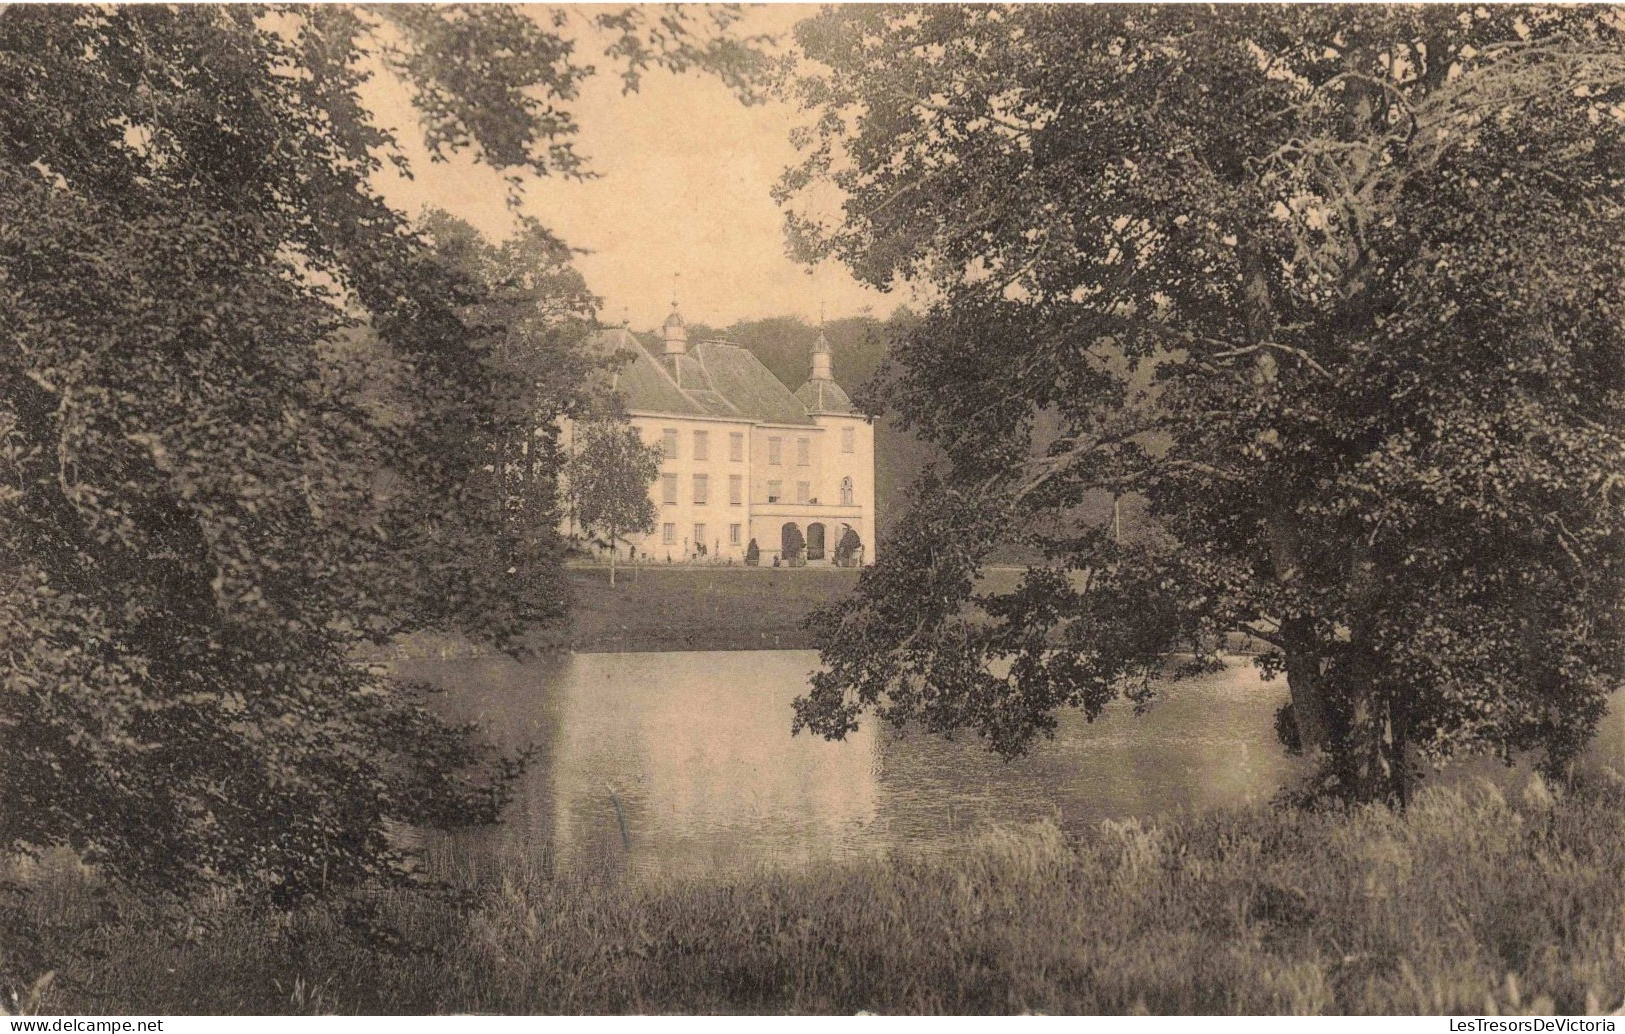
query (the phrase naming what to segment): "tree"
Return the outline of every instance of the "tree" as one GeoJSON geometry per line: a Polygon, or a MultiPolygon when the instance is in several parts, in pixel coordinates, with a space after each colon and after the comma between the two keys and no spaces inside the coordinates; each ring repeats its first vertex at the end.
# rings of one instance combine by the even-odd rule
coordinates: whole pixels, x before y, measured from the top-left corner
{"type": "Polygon", "coordinates": [[[653,531],[657,514],[649,492],[659,473],[661,452],[658,447],[644,444],[637,430],[622,421],[599,419],[577,423],[575,446],[566,475],[577,518],[587,530],[604,534],[610,546],[610,584],[615,585],[616,559],[621,538],[630,533],[646,534],[653,531]]]}
{"type": "Polygon", "coordinates": [[[862,547],[861,539],[852,528],[847,527],[841,536],[834,550],[834,560],[838,567],[854,566],[859,551],[862,547]]]}
{"type": "Polygon", "coordinates": [[[924,283],[937,300],[895,354],[882,401],[947,455],[916,483],[912,511],[853,597],[817,619],[827,669],[797,706],[797,726],[839,738],[865,709],[940,731],[972,727],[1005,755],[1021,752],[1068,705],[1093,718],[1119,693],[1147,706],[1174,650],[1214,666],[1230,632],[1271,643],[1263,671],[1287,675],[1286,740],[1320,759],[1317,790],[1350,799],[1403,801],[1415,761],[1538,748],[1549,768],[1561,767],[1589,737],[1625,668],[1621,504],[1625,499],[1625,348],[1618,291],[1625,265],[1621,169],[1625,61],[1618,12],[1592,8],[1031,6],[832,9],[798,26],[800,45],[828,70],[804,77],[801,96],[818,118],[781,190],[791,202],[831,183],[845,193],[844,220],[829,226],[793,206],[789,229],[804,255],[836,254],[869,284],[924,283]],[[975,578],[988,552],[1011,536],[1043,554],[1012,593],[978,592],[975,578]],[[1150,527],[1121,543],[1084,508],[1122,494],[1142,499],[1150,527]]]}
{"type": "Polygon", "coordinates": [[[443,211],[429,210],[418,223],[437,259],[462,281],[469,300],[455,310],[471,342],[480,347],[491,370],[490,424],[482,430],[480,468],[489,475],[483,486],[489,508],[489,578],[517,581],[530,598],[562,601],[559,481],[564,462],[559,450],[559,424],[605,402],[606,379],[599,375],[617,358],[592,346],[599,302],[572,263],[571,248],[535,220],[522,219],[514,236],[498,245],[486,241],[473,227],[443,211]]]}
{"type": "Polygon", "coordinates": [[[783,558],[787,566],[800,566],[804,562],[805,538],[798,525],[790,525],[790,530],[783,540],[782,544],[783,558]]]}
{"type": "MultiPolygon", "coordinates": [[[[515,542],[495,506],[489,451],[510,421],[493,403],[512,392],[512,373],[492,358],[493,334],[471,331],[462,314],[490,293],[409,226],[370,185],[375,168],[405,160],[360,100],[369,71],[383,66],[411,86],[432,152],[463,149],[513,176],[581,173],[568,106],[583,75],[562,13],[536,20],[511,7],[9,6],[0,14],[0,398],[0,852],[64,845],[151,898],[214,886],[287,902],[407,878],[389,824],[456,824],[494,817],[511,771],[421,704],[415,691],[356,661],[355,647],[434,626],[510,644],[529,623],[558,617],[563,603],[491,573],[515,542]]],[[[709,40],[692,13],[594,12],[631,84],[648,65],[711,66],[730,79],[748,73],[739,41],[709,40]]]]}

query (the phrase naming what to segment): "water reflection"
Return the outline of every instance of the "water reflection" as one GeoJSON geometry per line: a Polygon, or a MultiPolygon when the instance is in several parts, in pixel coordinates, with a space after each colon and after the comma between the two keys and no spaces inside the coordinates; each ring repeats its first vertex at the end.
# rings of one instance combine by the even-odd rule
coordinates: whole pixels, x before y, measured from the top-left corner
{"type": "MultiPolygon", "coordinates": [[[[691,875],[765,866],[811,866],[842,856],[883,853],[893,848],[950,849],[971,829],[1050,816],[1071,829],[1114,818],[1237,805],[1269,797],[1301,771],[1274,741],[1273,718],[1286,693],[1283,683],[1263,683],[1250,664],[1171,686],[1148,714],[1135,718],[1126,705],[1115,705],[1094,725],[1066,712],[1054,737],[1023,758],[1003,763],[972,738],[950,741],[876,728],[872,722],[842,744],[789,734],[790,705],[818,660],[811,651],[589,654],[543,658],[521,664],[504,658],[402,663],[399,671],[443,685],[449,716],[482,723],[505,748],[534,744],[540,751],[503,826],[469,838],[495,848],[550,852],[559,864],[603,871],[691,875]]],[[[1617,705],[1592,753],[1617,764],[1625,745],[1625,722],[1617,705]]]]}
{"type": "Polygon", "coordinates": [[[630,857],[633,869],[693,873],[760,863],[814,864],[821,859],[884,847],[873,838],[881,795],[875,734],[865,729],[840,745],[789,733],[790,701],[801,691],[816,654],[788,652],[672,654],[591,654],[549,658],[522,664],[500,658],[400,665],[402,674],[431,680],[447,688],[446,707],[451,717],[481,722],[505,748],[535,743],[541,750],[497,839],[530,848],[551,847],[560,864],[617,869],[630,857]]]}

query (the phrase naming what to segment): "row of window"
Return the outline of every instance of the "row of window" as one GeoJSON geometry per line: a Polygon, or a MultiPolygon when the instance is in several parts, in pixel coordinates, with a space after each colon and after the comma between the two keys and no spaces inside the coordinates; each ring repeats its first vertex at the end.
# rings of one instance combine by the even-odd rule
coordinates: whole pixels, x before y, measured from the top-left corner
{"type": "MultiPolygon", "coordinates": [[[[709,430],[693,430],[692,435],[692,455],[695,460],[707,460],[709,456],[709,430]]],[[[675,428],[666,428],[662,430],[661,451],[665,459],[676,459],[678,455],[678,443],[679,431],[675,428]]],[[[744,433],[732,431],[729,435],[729,462],[740,462],[744,460],[744,433]]],[[[782,465],[782,437],[768,437],[768,464],[773,465],[782,465]]],[[[810,465],[810,438],[799,436],[796,440],[796,465],[810,465]]],[[[855,428],[843,426],[840,437],[840,452],[848,454],[855,452],[855,428]]]]}
{"type": "MultiPolygon", "coordinates": [[[[693,536],[692,543],[696,546],[706,546],[707,525],[703,523],[695,523],[693,527],[693,536]]],[[[668,545],[676,545],[676,523],[665,523],[662,527],[662,543],[668,545]]],[[[742,538],[742,524],[729,524],[728,540],[730,545],[740,545],[742,538]]]]}
{"type": "MultiPolygon", "coordinates": [[[[663,504],[674,505],[678,503],[678,475],[666,472],[660,476],[663,504]]],[[[709,501],[709,475],[695,473],[692,477],[693,503],[705,506],[709,501]]],[[[737,475],[729,476],[729,506],[744,506],[744,477],[737,475]]],[[[767,503],[777,503],[783,501],[783,481],[769,480],[767,484],[767,503]]],[[[811,483],[807,481],[796,481],[796,503],[817,503],[811,496],[811,483]]],[[[854,489],[851,477],[844,477],[840,487],[841,505],[854,505],[854,489]]]]}
{"type": "MultiPolygon", "coordinates": [[[[774,503],[783,501],[783,482],[770,479],[767,483],[767,502],[774,503]]],[[[810,483],[805,481],[797,481],[795,502],[800,503],[815,502],[810,497],[810,483]]]]}
{"type": "MultiPolygon", "coordinates": [[[[675,459],[678,455],[678,441],[679,431],[675,428],[662,429],[661,450],[664,459],[675,459]]],[[[697,460],[705,460],[709,458],[709,432],[705,430],[696,430],[692,432],[693,448],[693,458],[697,460]]],[[[744,445],[745,435],[741,432],[729,433],[729,461],[742,462],[744,458],[744,445]]]]}
{"type": "MultiPolygon", "coordinates": [[[[671,473],[665,473],[660,476],[663,504],[674,504],[678,503],[678,475],[671,473]]],[[[696,474],[692,476],[693,502],[701,505],[709,503],[709,476],[705,474],[696,474]]],[[[729,505],[739,506],[744,504],[744,477],[739,475],[729,477],[729,505]]]]}

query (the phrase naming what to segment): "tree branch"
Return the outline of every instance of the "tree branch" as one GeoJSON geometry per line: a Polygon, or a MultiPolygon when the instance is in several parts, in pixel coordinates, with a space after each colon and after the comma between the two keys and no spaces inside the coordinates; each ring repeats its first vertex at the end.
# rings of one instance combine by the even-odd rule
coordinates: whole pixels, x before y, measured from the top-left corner
{"type": "Polygon", "coordinates": [[[1254,638],[1267,642],[1285,651],[1286,645],[1284,639],[1275,633],[1267,632],[1251,624],[1244,622],[1237,622],[1236,629],[1254,638]]]}

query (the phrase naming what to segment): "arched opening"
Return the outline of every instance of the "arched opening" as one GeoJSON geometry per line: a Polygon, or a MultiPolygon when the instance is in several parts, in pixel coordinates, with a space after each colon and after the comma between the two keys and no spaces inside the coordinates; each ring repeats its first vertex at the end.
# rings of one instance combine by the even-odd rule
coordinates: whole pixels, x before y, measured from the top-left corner
{"type": "Polygon", "coordinates": [[[791,522],[783,524],[781,531],[781,557],[787,562],[797,557],[802,544],[802,537],[796,524],[791,522]]]}
{"type": "Polygon", "coordinates": [[[854,505],[854,486],[853,479],[849,476],[842,478],[840,486],[840,503],[847,506],[854,505]]]}
{"type": "Polygon", "coordinates": [[[808,528],[806,537],[807,543],[807,560],[812,561],[825,559],[825,526],[820,523],[811,523],[808,528]]]}

